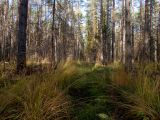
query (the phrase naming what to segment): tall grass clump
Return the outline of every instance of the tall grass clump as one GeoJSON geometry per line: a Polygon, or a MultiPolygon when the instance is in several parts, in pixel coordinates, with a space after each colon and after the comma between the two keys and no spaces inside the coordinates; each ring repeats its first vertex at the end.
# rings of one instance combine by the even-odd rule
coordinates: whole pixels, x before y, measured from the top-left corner
{"type": "Polygon", "coordinates": [[[125,70],[124,66],[120,64],[116,63],[117,64],[114,64],[110,66],[112,69],[111,77],[112,83],[112,85],[117,93],[118,90],[120,92],[122,90],[132,91],[134,89],[135,81],[133,81],[131,80],[131,76],[129,72],[128,74],[125,70]]]}
{"type": "MultiPolygon", "coordinates": [[[[73,84],[75,84],[77,78],[81,77],[82,74],[90,70],[90,66],[86,69],[84,71],[84,66],[79,63],[75,61],[67,60],[67,62],[63,62],[59,63],[56,70],[48,72],[48,71],[39,72],[35,72],[29,71],[32,73],[28,75],[30,76],[20,75],[18,76],[16,75],[13,80],[15,82],[10,84],[5,87],[1,87],[0,92],[0,120],[62,120],[66,120],[71,119],[70,113],[72,109],[71,97],[68,94],[67,96],[68,90],[73,84]]],[[[7,78],[7,81],[5,79],[6,83],[10,78],[7,78]]],[[[34,69],[31,66],[31,70],[34,69]]],[[[33,66],[34,68],[34,63],[33,66]]]]}
{"type": "Polygon", "coordinates": [[[47,73],[35,74],[28,76],[21,76],[17,77],[17,82],[12,85],[0,89],[0,120],[65,120],[70,119],[71,101],[70,97],[66,93],[66,92],[71,81],[70,79],[75,76],[77,70],[75,67],[75,63],[71,62],[69,62],[59,66],[62,66],[54,72],[47,73]],[[68,81],[70,80],[70,82],[66,82],[68,81]],[[69,65],[70,67],[67,66],[69,65]]]}
{"type": "MultiPolygon", "coordinates": [[[[136,69],[135,73],[130,74],[130,77],[128,77],[127,84],[126,83],[122,86],[118,88],[121,92],[121,96],[123,100],[119,101],[118,102],[119,105],[127,111],[125,114],[126,118],[132,118],[136,120],[160,120],[160,73],[159,75],[160,71],[158,69],[159,66],[154,64],[150,64],[143,67],[141,66],[136,69]],[[128,89],[124,89],[124,85],[126,88],[128,89]]],[[[118,79],[123,81],[119,82],[117,83],[124,83],[125,80],[121,78],[122,79],[118,79]]]]}

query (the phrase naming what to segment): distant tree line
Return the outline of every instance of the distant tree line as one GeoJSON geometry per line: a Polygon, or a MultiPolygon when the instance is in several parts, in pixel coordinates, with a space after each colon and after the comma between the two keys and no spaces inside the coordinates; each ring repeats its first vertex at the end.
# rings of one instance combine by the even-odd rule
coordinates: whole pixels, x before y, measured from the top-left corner
{"type": "Polygon", "coordinates": [[[41,62],[45,59],[54,65],[63,60],[67,60],[67,57],[71,57],[76,60],[83,59],[84,47],[84,43],[82,35],[82,15],[80,9],[80,2],[76,2],[68,0],[63,1],[61,0],[40,0],[36,2],[25,0],[11,0],[13,1],[5,0],[0,1],[0,33],[1,31],[0,40],[0,61],[6,62],[4,61],[12,62],[17,60],[17,70],[20,70],[26,67],[26,60],[33,60],[37,62],[41,62]],[[79,11],[76,9],[79,8],[79,11]]]}
{"type": "Polygon", "coordinates": [[[86,14],[84,19],[81,8],[85,1],[63,0],[42,0],[38,2],[33,2],[26,0],[1,0],[0,5],[0,61],[4,62],[5,66],[5,61],[12,62],[17,61],[17,71],[24,69],[28,60],[41,63],[42,61],[49,62],[53,66],[61,61],[65,61],[69,57],[74,60],[82,60],[90,62],[105,64],[105,65],[113,62],[118,61],[124,64],[127,70],[132,70],[132,65],[136,62],[140,63],[159,62],[160,60],[160,1],[156,0],[90,0],[85,4],[86,14]]]}
{"type": "Polygon", "coordinates": [[[89,0],[86,18],[87,18],[86,28],[87,30],[86,34],[87,44],[86,51],[88,54],[88,58],[87,56],[88,61],[96,61],[101,63],[106,64],[116,61],[118,61],[124,64],[129,71],[135,62],[143,63],[156,62],[160,62],[160,5],[160,1],[156,0],[89,0]]]}

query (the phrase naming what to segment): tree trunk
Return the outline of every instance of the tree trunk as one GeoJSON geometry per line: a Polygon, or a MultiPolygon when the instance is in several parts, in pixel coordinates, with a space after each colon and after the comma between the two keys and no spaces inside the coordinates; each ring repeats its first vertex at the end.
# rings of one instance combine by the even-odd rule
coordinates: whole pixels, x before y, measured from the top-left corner
{"type": "Polygon", "coordinates": [[[134,25],[134,19],[135,21],[134,14],[134,0],[132,0],[132,36],[131,34],[132,38],[132,42],[131,40],[132,44],[131,48],[132,50],[132,63],[134,63],[134,28],[135,30],[134,25]]]}
{"type": "Polygon", "coordinates": [[[126,35],[125,22],[125,0],[123,0],[122,3],[122,32],[121,30],[122,34],[121,38],[122,36],[121,40],[122,38],[121,42],[122,40],[122,56],[121,60],[124,65],[125,63],[125,44],[126,38],[125,33],[126,35]]]}
{"type": "Polygon", "coordinates": [[[113,11],[112,24],[112,61],[113,63],[115,58],[114,57],[115,49],[114,51],[115,47],[115,0],[113,0],[113,11]]]}
{"type": "Polygon", "coordinates": [[[144,36],[143,40],[144,38],[143,45],[144,43],[143,48],[143,52],[142,50],[143,56],[141,56],[142,58],[141,62],[148,62],[149,60],[149,51],[148,47],[149,43],[149,26],[150,28],[149,21],[150,21],[149,18],[149,0],[146,0],[145,3],[145,19],[144,32],[144,36]]]}
{"type": "Polygon", "coordinates": [[[155,51],[154,53],[155,49],[155,43],[154,38],[152,34],[153,34],[152,29],[153,31],[152,25],[152,21],[153,7],[153,0],[150,0],[150,22],[149,26],[150,24],[149,29],[149,47],[150,53],[149,54],[150,58],[150,62],[154,62],[155,60],[155,51]]]}
{"type": "MultiPolygon", "coordinates": [[[[112,58],[111,54],[112,52],[112,46],[111,42],[112,42],[114,41],[111,41],[110,34],[110,29],[111,31],[110,27],[111,15],[110,11],[111,13],[110,8],[110,0],[107,0],[107,9],[106,7],[107,11],[106,17],[107,15],[106,19],[107,17],[106,22],[106,26],[105,31],[106,31],[104,37],[105,43],[103,45],[105,49],[104,48],[105,53],[104,51],[104,55],[106,58],[104,59],[107,59],[107,62],[111,62],[112,58]],[[106,48],[107,45],[107,50],[106,48]]],[[[105,26],[105,23],[103,23],[104,24],[105,26]]]]}
{"type": "Polygon", "coordinates": [[[132,47],[131,32],[131,24],[130,17],[131,19],[130,8],[130,0],[125,0],[125,28],[127,32],[126,31],[125,37],[126,35],[126,40],[125,45],[126,43],[125,48],[125,66],[127,71],[130,71],[132,68],[132,47]]]}
{"type": "Polygon", "coordinates": [[[100,43],[98,47],[97,58],[96,62],[99,63],[99,62],[103,62],[104,59],[102,58],[103,56],[103,48],[104,50],[103,45],[103,39],[104,37],[103,34],[104,36],[103,31],[103,25],[104,21],[103,16],[103,0],[100,0],[100,39],[99,43],[100,43]]]}
{"type": "Polygon", "coordinates": [[[55,2],[57,1],[54,0],[53,2],[52,15],[52,31],[51,44],[51,52],[52,50],[51,57],[51,64],[52,68],[54,63],[55,65],[55,47],[54,34],[55,33],[54,29],[54,25],[55,13],[55,2]]]}
{"type": "MultiPolygon", "coordinates": [[[[101,17],[102,21],[102,29],[101,27],[102,31],[102,48],[103,62],[102,60],[103,64],[105,64],[110,61],[108,60],[110,57],[110,50],[108,50],[108,54],[107,51],[107,49],[111,49],[110,48],[110,44],[109,33],[108,35],[109,31],[109,3],[110,5],[109,0],[107,0],[107,7],[106,22],[106,26],[105,28],[104,14],[103,15],[104,11],[102,8],[101,15],[102,13],[102,19],[101,17]]],[[[101,6],[102,6],[103,9],[103,2],[101,6]]]]}
{"type": "Polygon", "coordinates": [[[17,61],[17,71],[18,73],[23,71],[26,66],[26,36],[27,20],[28,4],[28,0],[22,0],[20,1],[19,10],[19,23],[18,38],[18,46],[17,61]]]}
{"type": "Polygon", "coordinates": [[[158,23],[157,32],[158,30],[157,37],[157,61],[160,62],[160,0],[159,1],[159,14],[158,23]]]}

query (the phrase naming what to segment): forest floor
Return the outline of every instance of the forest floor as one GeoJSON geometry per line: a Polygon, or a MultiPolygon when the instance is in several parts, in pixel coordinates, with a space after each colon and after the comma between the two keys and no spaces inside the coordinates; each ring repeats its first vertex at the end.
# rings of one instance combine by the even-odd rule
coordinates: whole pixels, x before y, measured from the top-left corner
{"type": "Polygon", "coordinates": [[[159,78],[159,65],[151,65],[145,66],[145,70],[138,68],[139,72],[134,72],[134,74],[126,73],[121,65],[117,64],[105,66],[90,64],[84,62],[77,62],[69,61],[65,63],[58,65],[58,69],[53,72],[43,72],[41,71],[33,74],[27,75],[17,75],[12,72],[14,66],[7,70],[7,72],[1,72],[0,79],[0,120],[151,120],[159,120],[160,116],[160,94],[159,89],[160,85],[159,78]]]}

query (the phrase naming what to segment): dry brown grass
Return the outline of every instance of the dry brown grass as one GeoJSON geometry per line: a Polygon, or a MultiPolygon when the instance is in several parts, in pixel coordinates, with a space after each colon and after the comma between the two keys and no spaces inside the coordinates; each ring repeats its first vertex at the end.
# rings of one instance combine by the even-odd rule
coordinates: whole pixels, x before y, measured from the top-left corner
{"type": "Polygon", "coordinates": [[[118,85],[118,91],[121,91],[121,96],[124,101],[118,101],[118,103],[120,106],[121,107],[127,109],[126,117],[132,117],[137,120],[145,119],[146,120],[159,120],[160,118],[160,89],[159,91],[160,85],[160,80],[158,76],[156,78],[154,74],[159,72],[157,68],[157,65],[153,64],[150,64],[145,66],[139,65],[137,68],[135,76],[130,76],[134,74],[126,74],[122,68],[118,69],[113,72],[113,82],[117,87],[118,85]]]}
{"type": "Polygon", "coordinates": [[[14,84],[0,89],[0,96],[1,100],[0,105],[0,120],[9,120],[7,119],[17,120],[66,120],[70,119],[71,102],[70,98],[66,93],[67,88],[66,88],[69,84],[69,82],[67,82],[68,78],[75,74],[76,70],[77,71],[74,65],[74,62],[69,62],[60,66],[63,66],[55,72],[57,73],[52,72],[48,73],[43,73],[39,74],[39,73],[28,76],[20,76],[16,77],[17,83],[14,84]],[[70,66],[72,67],[67,67],[70,66]]]}
{"type": "Polygon", "coordinates": [[[124,69],[119,69],[115,71],[114,71],[112,75],[113,84],[115,84],[117,86],[125,86],[129,84],[128,74],[126,73],[124,69]]]}

